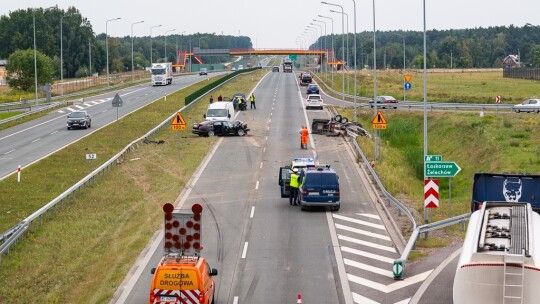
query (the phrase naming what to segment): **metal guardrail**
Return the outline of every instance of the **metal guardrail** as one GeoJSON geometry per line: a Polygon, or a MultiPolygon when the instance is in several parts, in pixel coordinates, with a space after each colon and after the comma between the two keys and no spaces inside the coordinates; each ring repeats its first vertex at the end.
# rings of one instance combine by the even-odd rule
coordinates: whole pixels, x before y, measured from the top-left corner
{"type": "MultiPolygon", "coordinates": [[[[457,103],[429,102],[427,102],[427,107],[428,111],[439,110],[470,111],[474,110],[487,111],[485,110],[496,111],[513,111],[514,104],[479,104],[457,103]]],[[[424,107],[424,103],[421,101],[403,101],[396,104],[391,104],[391,106],[403,109],[419,109],[424,107]]],[[[356,103],[358,108],[372,107],[369,102],[373,100],[372,98],[357,96],[357,99],[366,103],[356,103]]],[[[322,83],[326,89],[336,95],[343,96],[342,92],[332,89],[316,74],[311,74],[318,79],[318,83],[322,83]]],[[[354,99],[354,95],[344,94],[345,98],[350,99],[354,99]]],[[[380,108],[383,104],[377,104],[380,108]]]]}
{"type": "MultiPolygon", "coordinates": [[[[170,125],[171,121],[175,118],[177,112],[175,112],[153,129],[139,138],[133,141],[118,153],[68,189],[15,226],[0,235],[0,263],[4,253],[8,253],[11,246],[18,243],[18,241],[37,219],[41,225],[44,216],[48,217],[50,211],[56,212],[57,207],[63,208],[63,202],[69,204],[70,198],[74,199],[78,193],[80,193],[85,189],[87,184],[94,182],[96,177],[100,174],[104,174],[116,164],[122,162],[124,155],[135,149],[140,145],[146,142],[154,135],[163,128],[170,125]]],[[[181,108],[180,112],[184,111],[194,104],[204,96],[201,96],[191,103],[181,108]]],[[[211,90],[213,90],[223,85],[236,77],[236,76],[218,85],[211,90]]]]}
{"type": "MultiPolygon", "coordinates": [[[[391,203],[407,216],[412,226],[413,232],[405,248],[400,257],[394,261],[392,271],[393,269],[394,280],[402,280],[404,276],[406,262],[420,234],[431,231],[443,228],[468,221],[470,213],[465,214],[436,222],[430,223],[424,225],[418,226],[413,216],[406,206],[400,202],[387,191],[377,174],[371,165],[365,154],[358,144],[356,139],[359,135],[354,132],[347,130],[347,135],[353,139],[352,141],[357,153],[362,159],[365,166],[370,173],[377,184],[380,190],[387,200],[391,203]]],[[[334,116],[339,114],[335,108],[330,108],[332,113],[334,116]]]]}
{"type": "Polygon", "coordinates": [[[61,102],[56,102],[47,104],[39,105],[41,106],[36,106],[36,109],[28,111],[25,112],[2,120],[0,120],[0,125],[21,119],[27,116],[39,113],[50,110],[50,109],[66,105],[69,102],[65,101],[59,101],[61,102]]]}

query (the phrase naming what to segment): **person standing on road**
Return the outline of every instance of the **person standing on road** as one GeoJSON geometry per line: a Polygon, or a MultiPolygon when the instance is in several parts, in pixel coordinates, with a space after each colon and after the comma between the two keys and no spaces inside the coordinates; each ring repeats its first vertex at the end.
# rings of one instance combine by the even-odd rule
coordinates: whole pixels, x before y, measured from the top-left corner
{"type": "Polygon", "coordinates": [[[212,94],[210,97],[209,103],[212,104],[214,100],[212,94]]]}
{"type": "Polygon", "coordinates": [[[300,131],[301,137],[301,146],[306,148],[307,149],[308,142],[308,138],[309,132],[307,128],[308,127],[302,126],[302,130],[300,131]]]}
{"type": "Polygon", "coordinates": [[[223,101],[223,98],[221,94],[218,96],[218,101],[223,101]]]}
{"type": "Polygon", "coordinates": [[[250,100],[250,104],[251,102],[250,109],[256,109],[255,101],[255,97],[253,93],[252,93],[250,97],[249,96],[250,100]]]}
{"type": "Polygon", "coordinates": [[[295,206],[296,204],[297,206],[298,189],[299,185],[298,180],[298,169],[294,168],[290,176],[290,194],[289,199],[290,205],[293,205],[293,201],[295,206]]]}

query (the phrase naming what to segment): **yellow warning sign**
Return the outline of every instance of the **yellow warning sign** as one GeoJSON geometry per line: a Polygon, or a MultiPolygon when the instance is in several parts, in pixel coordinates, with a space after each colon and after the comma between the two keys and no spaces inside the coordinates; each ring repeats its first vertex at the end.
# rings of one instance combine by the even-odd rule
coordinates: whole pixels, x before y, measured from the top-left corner
{"type": "Polygon", "coordinates": [[[412,75],[411,74],[408,74],[404,75],[404,77],[406,82],[410,82],[410,79],[411,81],[412,75]]]}
{"type": "Polygon", "coordinates": [[[181,113],[179,112],[177,112],[171,123],[172,130],[185,130],[186,128],[186,123],[181,113]]]}
{"type": "Polygon", "coordinates": [[[372,122],[373,129],[383,130],[386,129],[386,124],[387,124],[386,120],[383,115],[381,111],[378,111],[372,122]]]}

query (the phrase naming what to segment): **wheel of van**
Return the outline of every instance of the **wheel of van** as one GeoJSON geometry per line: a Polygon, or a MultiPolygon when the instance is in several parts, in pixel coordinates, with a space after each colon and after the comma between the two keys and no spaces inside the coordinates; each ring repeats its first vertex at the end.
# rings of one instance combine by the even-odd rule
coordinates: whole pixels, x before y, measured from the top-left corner
{"type": "Polygon", "coordinates": [[[240,136],[244,136],[245,135],[245,131],[242,129],[238,129],[237,133],[239,137],[240,136]]]}
{"type": "Polygon", "coordinates": [[[208,136],[211,137],[209,136],[214,136],[215,134],[213,130],[209,130],[211,131],[208,131],[208,136]]]}

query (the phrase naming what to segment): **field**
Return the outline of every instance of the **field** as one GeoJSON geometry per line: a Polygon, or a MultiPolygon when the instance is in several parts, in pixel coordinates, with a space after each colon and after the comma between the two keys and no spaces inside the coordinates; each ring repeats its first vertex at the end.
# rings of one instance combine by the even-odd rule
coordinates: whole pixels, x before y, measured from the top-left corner
{"type": "MultiPolygon", "coordinates": [[[[502,71],[460,70],[455,70],[432,71],[427,74],[427,91],[428,101],[433,102],[471,103],[488,104],[493,104],[497,95],[501,96],[501,103],[515,104],[532,97],[540,97],[540,86],[539,81],[503,78],[502,71]]],[[[377,95],[391,95],[402,101],[404,96],[403,83],[404,79],[401,71],[393,70],[377,71],[377,95]]],[[[408,74],[412,75],[411,80],[412,89],[406,92],[406,101],[423,101],[423,91],[424,83],[422,70],[409,70],[408,74]]],[[[361,71],[357,76],[357,90],[360,96],[373,97],[373,71],[361,71]]],[[[354,87],[354,74],[350,72],[345,75],[345,91],[353,95],[354,87]]],[[[342,92],[342,76],[339,72],[334,75],[333,89],[342,92]]],[[[331,74],[317,74],[331,86],[331,74]]]]}

